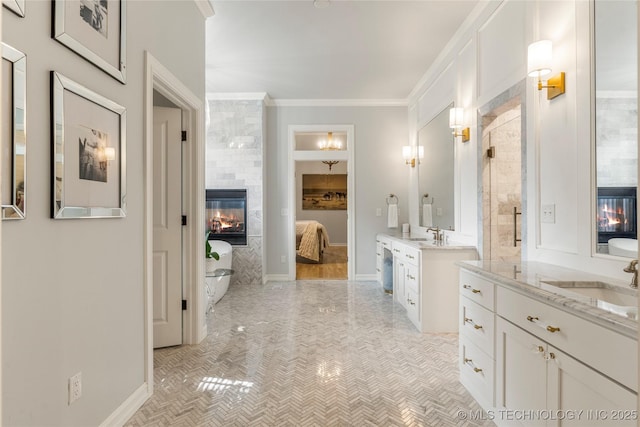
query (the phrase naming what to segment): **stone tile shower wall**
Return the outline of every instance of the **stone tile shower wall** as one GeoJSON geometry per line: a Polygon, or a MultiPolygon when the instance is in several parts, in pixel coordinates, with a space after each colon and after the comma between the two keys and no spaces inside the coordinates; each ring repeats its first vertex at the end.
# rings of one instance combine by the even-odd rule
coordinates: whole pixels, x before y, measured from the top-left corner
{"type": "Polygon", "coordinates": [[[483,193],[483,202],[484,218],[489,220],[484,222],[485,230],[484,258],[488,259],[508,261],[519,261],[521,256],[521,242],[514,243],[514,219],[516,224],[516,237],[521,240],[521,215],[514,216],[514,206],[518,213],[522,213],[521,144],[521,105],[517,106],[502,113],[495,117],[485,116],[483,130],[482,141],[483,149],[487,150],[491,146],[495,147],[496,157],[492,159],[486,159],[483,171],[483,185],[485,189],[483,193]]]}
{"type": "Polygon", "coordinates": [[[637,97],[604,97],[598,96],[596,102],[597,180],[597,187],[625,187],[637,185],[637,139],[638,135],[637,124],[637,97]]]}
{"type": "Polygon", "coordinates": [[[236,272],[231,278],[231,286],[238,284],[262,284],[263,208],[263,193],[264,111],[263,100],[209,100],[210,121],[206,138],[206,167],[205,178],[206,188],[227,189],[247,189],[247,246],[233,246],[233,268],[236,272]]]}

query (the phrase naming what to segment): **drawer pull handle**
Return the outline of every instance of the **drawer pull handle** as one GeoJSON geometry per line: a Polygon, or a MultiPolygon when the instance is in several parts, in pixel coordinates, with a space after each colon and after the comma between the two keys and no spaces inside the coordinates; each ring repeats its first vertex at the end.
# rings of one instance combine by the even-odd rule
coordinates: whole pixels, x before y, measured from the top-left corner
{"type": "Polygon", "coordinates": [[[467,318],[465,317],[464,319],[465,323],[469,323],[473,325],[473,327],[477,330],[484,328],[480,325],[475,324],[471,318],[467,318]]]}
{"type": "MultiPolygon", "coordinates": [[[[469,364],[471,365],[473,361],[471,360],[473,359],[465,358],[464,357],[464,362],[465,364],[469,364]]],[[[473,367],[474,372],[478,373],[482,372],[482,370],[481,368],[473,367]]]]}
{"type": "Polygon", "coordinates": [[[407,254],[407,256],[406,254],[407,258],[411,259],[415,259],[414,256],[407,254]]]}
{"type": "Polygon", "coordinates": [[[399,253],[400,251],[396,249],[392,249],[395,251],[393,252],[399,253]]]}
{"type": "Polygon", "coordinates": [[[415,301],[414,303],[411,299],[410,301],[410,298],[407,298],[407,302],[411,305],[415,305],[415,301]]]}
{"type": "Polygon", "coordinates": [[[482,292],[478,289],[475,289],[473,288],[469,285],[463,285],[463,288],[466,289],[471,290],[473,294],[474,293],[479,293],[482,292]]]}
{"type": "Polygon", "coordinates": [[[376,271],[378,272],[382,271],[378,268],[376,268],[376,271]]]}
{"type": "Polygon", "coordinates": [[[559,332],[560,328],[558,327],[552,326],[540,321],[538,317],[528,316],[527,315],[527,320],[537,325],[551,333],[559,332]]]}
{"type": "Polygon", "coordinates": [[[413,276],[409,274],[407,274],[407,278],[412,279],[410,280],[414,280],[417,279],[413,276]]]}

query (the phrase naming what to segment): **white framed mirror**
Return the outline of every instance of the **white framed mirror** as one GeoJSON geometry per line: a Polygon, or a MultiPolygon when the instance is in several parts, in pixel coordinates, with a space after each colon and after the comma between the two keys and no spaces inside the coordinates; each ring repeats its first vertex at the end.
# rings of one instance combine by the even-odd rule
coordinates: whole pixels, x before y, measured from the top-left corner
{"type": "Polygon", "coordinates": [[[455,156],[454,137],[449,126],[449,111],[454,106],[452,102],[418,131],[418,150],[422,150],[423,155],[419,162],[418,175],[419,187],[419,223],[421,227],[437,227],[441,229],[453,230],[455,225],[454,180],[455,156]]]}
{"type": "Polygon", "coordinates": [[[2,121],[12,125],[3,127],[1,160],[2,164],[2,220],[24,219],[26,214],[26,60],[26,55],[2,42],[2,92],[3,96],[2,115],[2,121]]]}
{"type": "Polygon", "coordinates": [[[637,258],[637,166],[638,162],[637,143],[638,134],[637,111],[637,2],[625,0],[592,0],[593,26],[593,64],[592,119],[593,123],[594,183],[592,206],[594,210],[594,227],[593,232],[594,254],[628,258],[637,258]]]}

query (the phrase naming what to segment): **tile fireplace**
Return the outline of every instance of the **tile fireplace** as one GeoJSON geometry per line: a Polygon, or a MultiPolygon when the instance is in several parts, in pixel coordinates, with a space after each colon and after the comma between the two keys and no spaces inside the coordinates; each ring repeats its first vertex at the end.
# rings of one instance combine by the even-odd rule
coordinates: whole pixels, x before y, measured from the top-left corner
{"type": "Polygon", "coordinates": [[[205,230],[210,231],[209,240],[221,240],[226,241],[232,245],[247,245],[247,229],[246,225],[247,211],[247,194],[246,189],[206,189],[205,214],[205,230]]]}

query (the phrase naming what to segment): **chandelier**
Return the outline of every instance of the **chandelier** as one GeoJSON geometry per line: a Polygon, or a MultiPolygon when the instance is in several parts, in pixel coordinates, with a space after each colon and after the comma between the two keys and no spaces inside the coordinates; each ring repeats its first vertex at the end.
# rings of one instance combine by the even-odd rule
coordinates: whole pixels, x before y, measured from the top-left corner
{"type": "Polygon", "coordinates": [[[323,139],[318,142],[318,145],[321,150],[341,150],[342,148],[342,142],[339,140],[334,140],[333,137],[333,133],[328,131],[328,135],[326,140],[323,139]]]}

